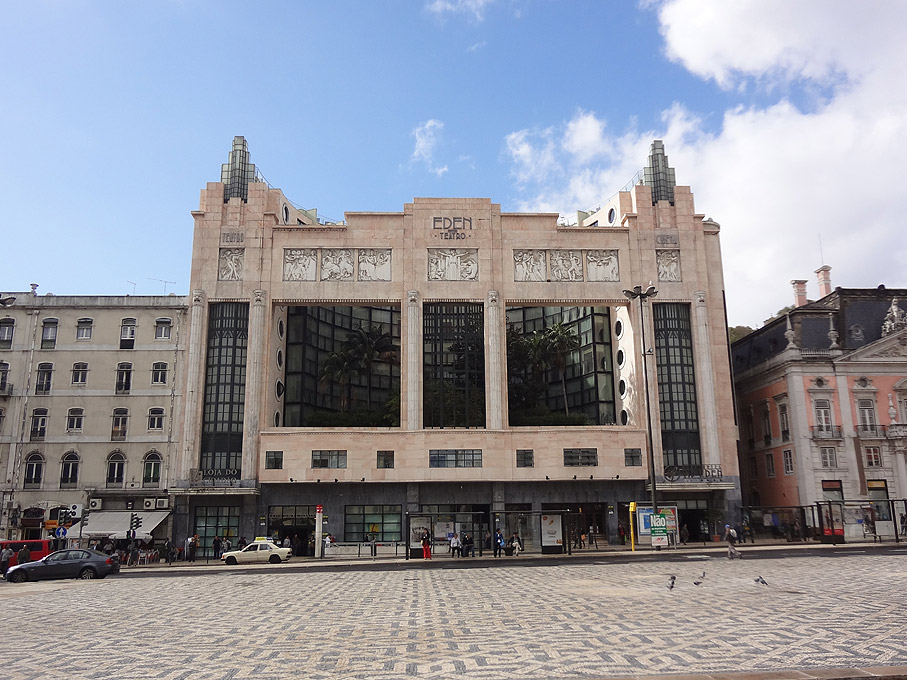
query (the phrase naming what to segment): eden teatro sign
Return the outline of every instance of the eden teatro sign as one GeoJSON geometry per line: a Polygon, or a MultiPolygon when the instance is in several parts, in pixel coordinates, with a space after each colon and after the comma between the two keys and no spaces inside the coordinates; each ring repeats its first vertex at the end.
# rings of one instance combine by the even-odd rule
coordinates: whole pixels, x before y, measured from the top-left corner
{"type": "Polygon", "coordinates": [[[467,230],[471,231],[473,228],[473,217],[445,217],[437,216],[432,218],[432,229],[441,232],[436,236],[443,240],[460,240],[468,238],[467,230]]]}

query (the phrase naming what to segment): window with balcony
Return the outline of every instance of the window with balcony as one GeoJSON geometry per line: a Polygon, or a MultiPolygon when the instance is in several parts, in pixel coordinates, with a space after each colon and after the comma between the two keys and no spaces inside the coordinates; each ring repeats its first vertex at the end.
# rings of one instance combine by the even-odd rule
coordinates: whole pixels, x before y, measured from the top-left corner
{"type": "Polygon", "coordinates": [[[44,458],[39,452],[33,452],[26,457],[25,463],[24,486],[25,489],[34,489],[39,488],[43,480],[44,458]]]}
{"type": "Polygon", "coordinates": [[[41,349],[54,349],[57,337],[58,323],[58,319],[44,319],[42,326],[41,349]]]}
{"type": "Polygon", "coordinates": [[[171,318],[157,318],[155,324],[155,339],[160,340],[168,340],[171,336],[171,318]]]}
{"type": "Polygon", "coordinates": [[[786,442],[791,440],[790,430],[789,413],[787,404],[780,404],[778,408],[779,412],[779,418],[781,433],[781,437],[782,441],[786,442]]]}
{"type": "Polygon", "coordinates": [[[882,467],[882,463],[881,448],[876,446],[865,447],[866,463],[866,467],[882,467]]]}
{"type": "Polygon", "coordinates": [[[11,319],[0,319],[0,349],[11,349],[14,335],[14,321],[11,319]]]}
{"type": "Polygon", "coordinates": [[[83,427],[84,410],[81,408],[71,408],[68,410],[67,421],[67,432],[78,432],[82,431],[83,427]]]}
{"type": "Polygon", "coordinates": [[[771,478],[775,477],[774,453],[765,453],[765,459],[766,477],[771,478]]]}
{"type": "Polygon", "coordinates": [[[836,453],[836,447],[821,447],[820,451],[821,459],[821,466],[824,468],[837,468],[836,453]]]}
{"type": "Polygon", "coordinates": [[[152,377],[151,381],[153,385],[163,385],[167,383],[168,364],[165,362],[155,362],[152,366],[152,377]]]}
{"type": "Polygon", "coordinates": [[[0,394],[7,394],[9,382],[8,383],[9,371],[9,364],[5,362],[0,362],[0,394]]]}
{"type": "Polygon", "coordinates": [[[48,416],[48,410],[45,408],[35,408],[32,413],[31,421],[30,440],[33,441],[43,441],[46,435],[48,416]]]}
{"type": "Polygon", "coordinates": [[[131,384],[133,368],[133,364],[126,362],[118,364],[117,369],[115,390],[116,388],[116,394],[128,394],[131,389],[131,384]]]}
{"type": "Polygon", "coordinates": [[[135,344],[136,326],[136,319],[132,318],[126,318],[121,321],[120,344],[120,349],[134,349],[135,344]]]}
{"type": "Polygon", "coordinates": [[[148,416],[148,429],[154,431],[163,431],[165,412],[163,408],[150,408],[148,416]]]}
{"type": "Polygon", "coordinates": [[[143,461],[143,488],[156,488],[160,486],[162,465],[162,458],[160,454],[155,451],[148,452],[143,461]]]}
{"type": "Polygon", "coordinates": [[[73,364],[72,371],[72,385],[83,385],[87,383],[88,364],[84,362],[78,362],[73,364]]]}
{"type": "Polygon", "coordinates": [[[126,440],[128,421],[128,409],[123,408],[119,408],[113,410],[112,421],[111,441],[122,441],[126,440]]]}
{"type": "Polygon", "coordinates": [[[873,399],[859,399],[857,402],[859,418],[859,432],[862,436],[873,437],[880,436],[880,429],[877,423],[875,403],[873,399]]]}
{"type": "Polygon", "coordinates": [[[71,451],[63,455],[61,467],[60,488],[65,489],[75,488],[78,480],[79,464],[79,457],[75,452],[71,451]]]}
{"type": "Polygon", "coordinates": [[[92,336],[93,322],[92,318],[81,318],[77,320],[76,337],[76,341],[86,341],[90,340],[92,336]]]}
{"type": "Polygon", "coordinates": [[[772,433],[770,413],[769,407],[766,404],[761,411],[761,418],[763,438],[763,442],[765,446],[770,446],[772,442],[772,433]]]}
{"type": "Polygon", "coordinates": [[[814,406],[815,410],[815,427],[817,432],[830,433],[832,430],[832,426],[831,405],[829,400],[825,399],[817,399],[814,406]]]}
{"type": "Polygon", "coordinates": [[[124,455],[118,451],[114,451],[108,456],[107,461],[106,488],[122,488],[124,482],[125,468],[125,464],[126,460],[124,455]]]}
{"type": "Polygon", "coordinates": [[[50,393],[52,380],[53,364],[51,363],[39,363],[37,368],[35,388],[35,395],[46,395],[50,393]]]}
{"type": "Polygon", "coordinates": [[[0,409],[0,432],[2,432],[2,430],[5,418],[5,410],[1,408],[0,409]]]}

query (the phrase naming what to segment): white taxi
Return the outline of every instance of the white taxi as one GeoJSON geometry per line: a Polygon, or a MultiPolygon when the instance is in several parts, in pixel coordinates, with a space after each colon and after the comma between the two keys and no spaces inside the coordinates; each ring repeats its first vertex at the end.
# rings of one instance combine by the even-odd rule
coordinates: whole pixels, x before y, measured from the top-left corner
{"type": "Polygon", "coordinates": [[[229,551],[222,554],[221,559],[226,565],[235,565],[241,563],[267,563],[278,564],[289,559],[292,553],[291,548],[280,547],[270,540],[258,538],[242,549],[229,551]]]}

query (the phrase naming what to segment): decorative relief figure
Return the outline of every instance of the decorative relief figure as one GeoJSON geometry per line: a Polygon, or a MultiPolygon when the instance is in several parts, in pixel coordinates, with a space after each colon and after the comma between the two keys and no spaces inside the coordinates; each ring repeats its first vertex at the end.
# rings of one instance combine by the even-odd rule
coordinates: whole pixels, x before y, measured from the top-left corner
{"type": "Polygon", "coordinates": [[[218,279],[223,281],[240,280],[242,275],[244,249],[240,248],[220,248],[218,279]]]}
{"type": "Polygon", "coordinates": [[[499,294],[497,290],[492,290],[488,292],[488,298],[489,304],[496,305],[499,301],[499,294]]]}
{"type": "Polygon", "coordinates": [[[283,279],[287,281],[312,281],[316,280],[316,249],[284,249],[284,262],[283,279]]]}
{"type": "Polygon", "coordinates": [[[586,260],[588,281],[619,281],[618,250],[593,250],[586,252],[586,260]]]}
{"type": "Polygon", "coordinates": [[[881,331],[882,336],[907,328],[907,313],[899,308],[897,297],[893,298],[889,309],[884,319],[881,331]]]}
{"type": "Polygon", "coordinates": [[[552,279],[558,281],[583,281],[583,268],[581,251],[573,250],[552,250],[550,253],[552,279]]]}
{"type": "Polygon", "coordinates": [[[516,250],[513,252],[514,264],[514,281],[546,281],[547,275],[546,259],[544,250],[516,250]]]}
{"type": "Polygon", "coordinates": [[[681,281],[680,260],[680,252],[677,250],[656,250],[656,261],[658,273],[658,280],[664,282],[676,282],[681,281]]]}
{"type": "Polygon", "coordinates": [[[323,249],[321,253],[322,260],[321,265],[321,280],[353,280],[354,263],[352,249],[323,249]]]}
{"type": "Polygon", "coordinates": [[[358,254],[358,261],[359,269],[358,280],[363,281],[391,281],[391,249],[359,249],[358,254]]]}
{"type": "Polygon", "coordinates": [[[419,294],[417,290],[408,290],[407,293],[408,301],[410,305],[414,306],[418,304],[418,296],[419,294]]]}
{"type": "Polygon", "coordinates": [[[478,280],[478,268],[477,249],[428,249],[428,280],[478,280]]]}

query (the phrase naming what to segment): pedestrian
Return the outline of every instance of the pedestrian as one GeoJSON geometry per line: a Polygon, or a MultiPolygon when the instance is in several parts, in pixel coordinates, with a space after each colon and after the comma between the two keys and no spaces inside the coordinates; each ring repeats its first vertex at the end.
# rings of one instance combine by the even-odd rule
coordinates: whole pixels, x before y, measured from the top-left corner
{"type": "Polygon", "coordinates": [[[618,526],[618,533],[621,546],[626,544],[626,530],[624,526],[621,521],[618,526]]]}
{"type": "Polygon", "coordinates": [[[682,544],[685,545],[689,539],[689,530],[687,525],[683,524],[680,530],[680,539],[682,544]]]}
{"type": "Polygon", "coordinates": [[[493,554],[495,558],[499,557],[503,555],[503,551],[505,544],[505,540],[501,530],[497,529],[494,536],[493,543],[493,554]]]}
{"type": "Polygon", "coordinates": [[[21,565],[31,561],[31,552],[27,544],[23,544],[22,548],[19,551],[17,557],[18,564],[21,565]]]}
{"type": "Polygon", "coordinates": [[[449,543],[450,547],[450,552],[453,557],[460,557],[462,550],[462,543],[457,533],[454,533],[449,543]]]}
{"type": "Polygon", "coordinates": [[[524,550],[523,542],[518,532],[514,532],[512,536],[509,540],[509,544],[512,548],[514,555],[517,555],[524,550]]]}
{"type": "Polygon", "coordinates": [[[222,542],[220,536],[215,536],[212,545],[214,556],[215,559],[219,559],[221,555],[222,547],[222,542]]]}
{"type": "Polygon", "coordinates": [[[293,536],[292,544],[293,556],[302,556],[303,552],[303,548],[302,541],[298,533],[293,536]]]}
{"type": "Polygon", "coordinates": [[[8,543],[0,552],[0,575],[4,578],[10,562],[14,553],[14,552],[8,543]]]}
{"type": "Polygon", "coordinates": [[[283,542],[282,547],[286,548],[290,548],[291,546],[291,540],[289,536],[290,535],[286,535],[283,540],[283,542]]]}
{"type": "Polygon", "coordinates": [[[741,559],[742,557],[741,553],[736,549],[735,545],[736,545],[738,536],[736,530],[728,524],[725,525],[725,531],[724,540],[727,541],[728,547],[728,559],[731,560],[735,558],[741,559]]]}
{"type": "Polygon", "coordinates": [[[475,553],[474,540],[471,534],[467,533],[464,533],[462,540],[461,557],[474,557],[475,553]]]}
{"type": "Polygon", "coordinates": [[[188,562],[194,562],[196,557],[197,550],[199,545],[199,538],[198,534],[195,534],[189,538],[188,557],[188,562]]]}
{"type": "Polygon", "coordinates": [[[426,529],[424,529],[422,534],[421,543],[423,550],[423,559],[431,559],[431,537],[429,531],[426,529]]]}
{"type": "Polygon", "coordinates": [[[221,555],[226,552],[232,550],[232,543],[229,538],[225,535],[222,540],[221,551],[221,555]]]}
{"type": "Polygon", "coordinates": [[[249,544],[244,536],[239,539],[237,546],[237,549],[241,550],[249,544]]]}
{"type": "Polygon", "coordinates": [[[907,513],[900,513],[901,535],[907,535],[907,513]]]}

